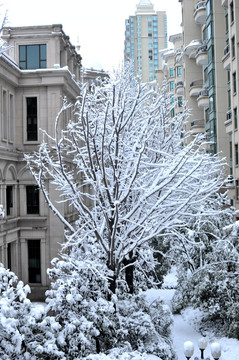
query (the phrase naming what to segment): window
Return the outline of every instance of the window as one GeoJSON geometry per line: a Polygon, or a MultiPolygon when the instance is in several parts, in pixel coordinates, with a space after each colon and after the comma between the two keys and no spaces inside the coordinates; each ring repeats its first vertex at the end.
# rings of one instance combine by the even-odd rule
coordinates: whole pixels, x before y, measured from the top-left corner
{"type": "Polygon", "coordinates": [[[177,76],[180,77],[182,76],[182,68],[183,67],[179,66],[177,68],[177,76]]]}
{"type": "Polygon", "coordinates": [[[174,89],[174,81],[170,81],[169,86],[170,91],[173,91],[174,89]]]}
{"type": "Polygon", "coordinates": [[[233,160],[232,145],[232,133],[229,133],[229,160],[230,170],[230,174],[234,173],[233,172],[233,160]]]}
{"type": "Polygon", "coordinates": [[[180,95],[180,97],[178,97],[178,107],[182,107],[183,103],[183,99],[180,95]]]}
{"type": "Polygon", "coordinates": [[[174,68],[170,68],[170,77],[174,77],[174,68]]]}
{"type": "Polygon", "coordinates": [[[9,139],[12,143],[14,140],[14,98],[12,94],[10,94],[9,103],[10,103],[9,114],[9,139]]]}
{"type": "Polygon", "coordinates": [[[233,36],[231,40],[232,55],[232,57],[235,57],[236,53],[235,52],[235,37],[233,36]]]}
{"type": "Polygon", "coordinates": [[[236,200],[239,200],[239,180],[236,180],[236,200]]]}
{"type": "Polygon", "coordinates": [[[234,108],[234,128],[237,129],[238,127],[238,123],[237,112],[237,108],[238,107],[234,108]]]}
{"type": "Polygon", "coordinates": [[[27,141],[37,141],[38,137],[37,120],[37,97],[29,97],[25,99],[27,103],[26,105],[27,109],[27,141]]]}
{"type": "Polygon", "coordinates": [[[39,214],[39,191],[38,187],[33,185],[28,185],[30,186],[26,186],[26,196],[27,210],[27,214],[39,214]]]}
{"type": "Polygon", "coordinates": [[[19,67],[22,69],[31,69],[46,68],[46,44],[43,44],[39,45],[20,45],[19,48],[19,67]]]}
{"type": "Polygon", "coordinates": [[[13,203],[13,187],[11,186],[7,186],[6,189],[6,208],[7,216],[8,216],[12,215],[13,203]]]}
{"type": "Polygon", "coordinates": [[[228,101],[228,108],[230,111],[231,107],[231,88],[230,75],[230,71],[227,71],[227,85],[228,101]]]}
{"type": "Polygon", "coordinates": [[[3,135],[3,139],[7,140],[7,135],[8,119],[8,114],[7,107],[8,109],[7,96],[7,91],[3,91],[3,110],[2,125],[3,135]]]}
{"type": "Polygon", "coordinates": [[[234,5],[233,0],[230,5],[230,10],[231,22],[234,22],[234,5]]]}
{"type": "Polygon", "coordinates": [[[11,243],[8,243],[7,246],[7,260],[8,268],[10,271],[12,267],[12,263],[11,259],[12,261],[11,250],[11,243]]]}
{"type": "Polygon", "coordinates": [[[236,81],[236,72],[234,72],[232,76],[233,86],[233,91],[235,94],[237,90],[236,81]]]}
{"type": "Polygon", "coordinates": [[[32,283],[41,283],[41,268],[40,263],[41,265],[40,250],[40,240],[28,240],[28,268],[29,282],[32,283]]]}
{"type": "Polygon", "coordinates": [[[235,165],[238,165],[238,159],[239,161],[238,154],[238,144],[235,144],[235,165]]]}
{"type": "Polygon", "coordinates": [[[175,114],[174,109],[175,108],[171,109],[171,118],[173,118],[175,114]]]}

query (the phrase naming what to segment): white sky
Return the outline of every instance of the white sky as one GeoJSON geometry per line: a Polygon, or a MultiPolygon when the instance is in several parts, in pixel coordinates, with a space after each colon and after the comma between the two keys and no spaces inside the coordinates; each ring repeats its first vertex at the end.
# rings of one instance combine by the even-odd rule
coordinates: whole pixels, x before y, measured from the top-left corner
{"type": "MultiPolygon", "coordinates": [[[[8,11],[8,22],[7,26],[17,26],[62,24],[64,32],[70,36],[70,40],[73,45],[77,45],[77,38],[81,47],[80,53],[83,59],[82,63],[84,67],[93,67],[108,70],[113,68],[117,68],[122,61],[123,57],[125,21],[129,16],[135,14],[136,5],[140,0],[35,0],[0,0],[3,7],[8,11]]],[[[168,19],[168,35],[172,35],[181,32],[181,4],[176,0],[151,0],[156,11],[166,11],[168,19]]]]}

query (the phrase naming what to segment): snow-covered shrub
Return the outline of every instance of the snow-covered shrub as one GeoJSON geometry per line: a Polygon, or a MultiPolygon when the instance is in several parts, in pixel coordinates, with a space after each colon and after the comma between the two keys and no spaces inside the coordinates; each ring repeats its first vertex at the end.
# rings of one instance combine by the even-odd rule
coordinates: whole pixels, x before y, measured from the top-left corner
{"type": "Polygon", "coordinates": [[[17,276],[12,271],[5,269],[1,263],[0,265],[0,356],[1,360],[18,359],[30,359],[30,355],[27,350],[27,339],[29,331],[29,327],[32,321],[31,310],[31,303],[27,296],[30,291],[29,285],[24,286],[23,282],[18,280],[17,276]]]}
{"type": "Polygon", "coordinates": [[[96,352],[105,348],[107,342],[113,337],[114,327],[112,320],[112,314],[114,311],[113,303],[107,300],[107,291],[108,286],[107,279],[107,269],[105,265],[101,263],[90,259],[82,258],[82,252],[80,249],[76,253],[72,252],[72,258],[66,256],[61,259],[53,259],[54,268],[49,270],[49,275],[52,282],[52,288],[47,293],[46,302],[49,304],[47,310],[54,314],[55,326],[59,327],[56,335],[56,342],[59,350],[63,352],[68,357],[73,359],[78,356],[82,357],[88,354],[96,352]]]}
{"type": "Polygon", "coordinates": [[[46,316],[44,309],[39,309],[35,308],[27,297],[30,290],[28,285],[24,286],[23,282],[18,280],[17,276],[11,271],[6,269],[0,263],[0,360],[35,360],[39,359],[64,360],[64,353],[59,351],[56,345],[56,340],[58,329],[53,317],[46,316]]]}
{"type": "MultiPolygon", "coordinates": [[[[116,348],[111,350],[106,354],[94,354],[90,355],[83,359],[74,359],[77,360],[149,360],[149,356],[145,353],[141,353],[137,351],[131,351],[124,348],[116,348]]],[[[157,357],[157,360],[162,360],[161,358],[157,357]]]]}
{"type": "Polygon", "coordinates": [[[116,332],[117,338],[117,342],[121,344],[125,344],[128,342],[133,350],[136,350],[142,353],[149,353],[157,355],[163,359],[174,359],[174,355],[172,349],[172,345],[170,339],[171,333],[172,317],[169,308],[165,305],[161,299],[157,299],[151,303],[147,302],[145,293],[141,293],[137,295],[129,295],[123,299],[117,299],[116,306],[116,313],[119,324],[116,332]]]}
{"type": "Polygon", "coordinates": [[[143,294],[133,295],[125,293],[124,288],[125,280],[118,280],[122,283],[118,288],[117,293],[109,296],[108,283],[110,273],[104,261],[100,258],[97,243],[91,247],[86,246],[79,248],[73,246],[69,253],[64,255],[59,259],[52,260],[54,267],[48,271],[52,283],[51,288],[47,293],[47,310],[51,315],[46,317],[45,322],[52,323],[57,331],[52,331],[50,326],[48,326],[50,332],[56,338],[53,342],[57,347],[58,352],[62,352],[67,360],[86,357],[100,352],[107,354],[111,349],[128,347],[130,351],[147,352],[157,354],[163,359],[173,358],[170,337],[170,327],[172,320],[168,307],[163,304],[160,299],[151,304],[147,303],[143,294]]]}
{"type": "Polygon", "coordinates": [[[200,240],[204,245],[199,251],[191,250],[190,264],[195,267],[186,266],[187,262],[183,263],[179,268],[178,287],[173,299],[173,311],[177,312],[188,306],[192,306],[201,309],[205,314],[204,321],[210,321],[214,323],[214,327],[218,326],[222,330],[229,336],[239,338],[239,318],[238,314],[239,304],[239,247],[238,240],[239,228],[238,223],[228,225],[226,219],[220,223],[218,217],[211,217],[207,222],[210,227],[205,227],[206,222],[204,222],[204,229],[201,227],[200,240]],[[204,236],[204,241],[201,240],[204,236]]]}

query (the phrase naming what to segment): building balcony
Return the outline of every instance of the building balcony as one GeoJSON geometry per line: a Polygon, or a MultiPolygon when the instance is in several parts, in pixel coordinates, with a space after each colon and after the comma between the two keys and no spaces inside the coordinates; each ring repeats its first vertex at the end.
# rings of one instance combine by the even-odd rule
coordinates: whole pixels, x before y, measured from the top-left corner
{"type": "Polygon", "coordinates": [[[232,123],[232,113],[231,109],[229,109],[226,114],[226,119],[224,123],[224,124],[228,129],[228,125],[229,127],[232,123]]]}
{"type": "Polygon", "coordinates": [[[224,68],[224,70],[230,70],[231,65],[230,52],[230,48],[229,43],[224,49],[224,54],[222,60],[224,68]]]}
{"type": "Polygon", "coordinates": [[[189,56],[189,58],[195,58],[196,54],[196,52],[198,49],[198,48],[202,46],[202,42],[200,40],[194,39],[196,40],[193,40],[186,46],[184,50],[185,54],[189,56]]]}
{"type": "Polygon", "coordinates": [[[201,90],[203,86],[203,81],[201,80],[195,80],[197,81],[193,81],[190,85],[189,92],[189,96],[192,97],[198,97],[199,93],[201,90]]]}
{"type": "Polygon", "coordinates": [[[197,100],[198,104],[198,107],[203,108],[208,108],[209,106],[209,100],[208,91],[207,89],[203,89],[199,92],[197,100]]]}
{"type": "Polygon", "coordinates": [[[233,175],[228,175],[226,181],[225,179],[225,183],[226,187],[233,187],[234,185],[235,179],[234,181],[233,175]]]}
{"type": "Polygon", "coordinates": [[[195,58],[196,60],[196,64],[202,66],[207,65],[208,63],[208,58],[207,47],[208,46],[205,45],[201,46],[197,49],[195,58]]]}
{"type": "Polygon", "coordinates": [[[191,130],[194,134],[201,133],[205,131],[204,119],[196,119],[191,122],[191,130]]]}
{"type": "Polygon", "coordinates": [[[176,49],[175,60],[176,63],[181,65],[182,63],[183,65],[183,51],[180,49],[178,49],[177,51],[176,49]]]}
{"type": "Polygon", "coordinates": [[[205,24],[206,22],[207,15],[206,12],[206,2],[207,1],[204,0],[200,1],[196,4],[194,13],[194,17],[196,24],[205,24]]]}
{"type": "Polygon", "coordinates": [[[227,8],[228,6],[228,0],[222,0],[222,7],[227,8]]]}
{"type": "Polygon", "coordinates": [[[183,81],[180,81],[176,83],[176,94],[179,95],[183,95],[184,93],[184,85],[183,81]]]}

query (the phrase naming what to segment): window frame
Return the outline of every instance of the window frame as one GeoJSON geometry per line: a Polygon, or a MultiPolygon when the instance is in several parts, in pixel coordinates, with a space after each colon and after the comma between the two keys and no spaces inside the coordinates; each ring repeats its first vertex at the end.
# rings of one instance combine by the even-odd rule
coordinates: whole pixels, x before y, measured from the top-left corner
{"type": "Polygon", "coordinates": [[[175,74],[174,73],[174,68],[172,67],[170,67],[169,72],[170,78],[173,78],[175,74]]]}
{"type": "Polygon", "coordinates": [[[24,144],[38,144],[39,142],[39,107],[40,109],[39,102],[39,96],[40,95],[32,93],[34,94],[31,94],[23,96],[23,129],[24,133],[23,137],[24,141],[24,144]],[[27,104],[27,99],[30,98],[36,98],[37,104],[37,125],[36,123],[37,130],[36,132],[37,136],[37,140],[28,140],[28,128],[27,121],[28,123],[27,104]]]}
{"type": "Polygon", "coordinates": [[[29,215],[39,215],[40,213],[40,193],[39,188],[35,185],[26,185],[26,214],[29,215]],[[37,197],[32,197],[33,192],[37,194],[37,197]],[[30,197],[31,195],[31,199],[30,197]],[[32,191],[33,190],[35,191],[32,191]]]}
{"type": "Polygon", "coordinates": [[[27,245],[28,257],[28,282],[32,284],[41,284],[42,282],[41,263],[41,239],[29,239],[27,240],[28,246],[27,245]],[[37,249],[38,251],[37,256],[33,257],[34,256],[30,257],[30,255],[34,255],[34,251],[36,253],[37,249]],[[39,266],[32,266],[34,263],[39,266]],[[38,275],[38,280],[37,278],[38,275]]]}
{"type": "Polygon", "coordinates": [[[7,141],[8,133],[9,112],[9,107],[8,90],[3,88],[2,91],[2,127],[1,125],[2,131],[2,140],[6,142],[7,141]]]}
{"type": "Polygon", "coordinates": [[[235,14],[234,13],[234,2],[233,0],[230,4],[230,22],[233,23],[234,21],[235,14]]]}
{"type": "Polygon", "coordinates": [[[178,66],[177,69],[177,77],[182,77],[182,66],[178,66]]]}
{"type": "Polygon", "coordinates": [[[13,216],[13,202],[14,204],[13,191],[14,191],[13,186],[11,183],[10,185],[6,185],[6,216],[9,217],[13,216]]]}
{"type": "Polygon", "coordinates": [[[237,108],[236,106],[233,110],[234,120],[234,129],[237,130],[238,128],[238,115],[237,108]]]}
{"type": "Polygon", "coordinates": [[[236,85],[237,80],[236,76],[236,72],[237,71],[233,72],[232,76],[233,94],[236,94],[237,90],[237,83],[236,85]]]}
{"type": "Polygon", "coordinates": [[[19,68],[22,70],[47,69],[47,44],[45,43],[37,43],[35,44],[20,44],[19,47],[19,68]],[[29,52],[31,47],[38,47],[38,54],[37,65],[39,66],[33,66],[35,67],[30,66],[30,59],[32,59],[29,52]],[[44,50],[40,49],[44,46],[44,50]],[[45,55],[44,57],[42,56],[45,55]]]}
{"type": "Polygon", "coordinates": [[[239,154],[238,153],[239,147],[237,143],[234,145],[235,153],[235,166],[238,166],[239,164],[239,154]]]}

